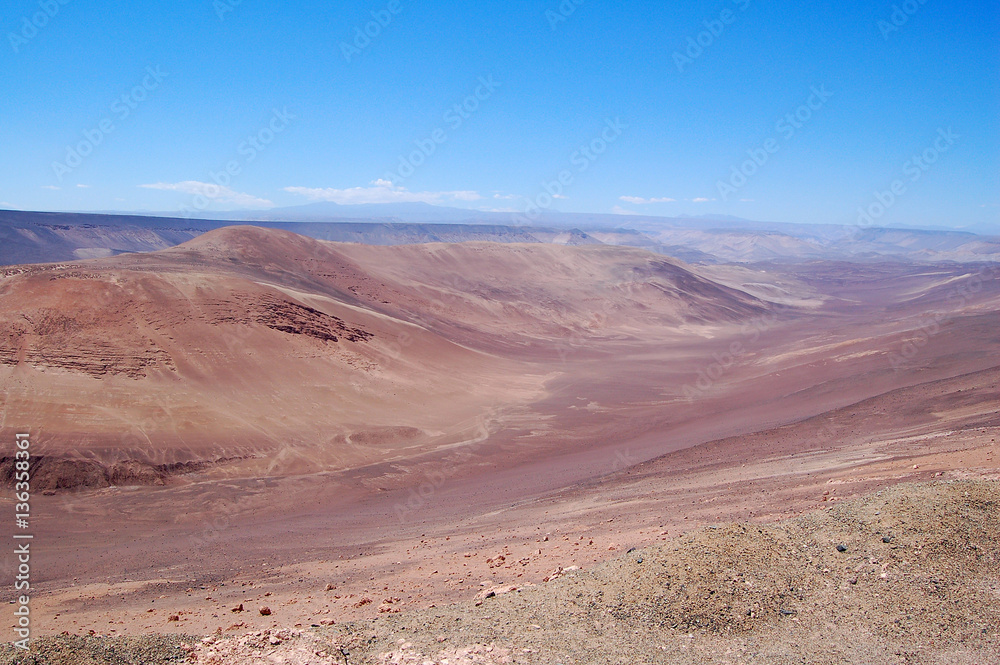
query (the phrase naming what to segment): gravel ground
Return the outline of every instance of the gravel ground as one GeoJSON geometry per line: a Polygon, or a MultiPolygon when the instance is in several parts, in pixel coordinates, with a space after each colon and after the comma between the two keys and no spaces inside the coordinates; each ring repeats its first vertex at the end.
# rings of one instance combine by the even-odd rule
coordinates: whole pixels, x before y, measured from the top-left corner
{"type": "Polygon", "coordinates": [[[199,639],[174,636],[151,635],[138,637],[106,638],[87,636],[62,635],[33,641],[29,654],[8,644],[0,646],[3,662],[20,665],[154,665],[183,662],[187,659],[188,653],[180,648],[181,644],[199,639]]]}
{"type": "Polygon", "coordinates": [[[767,526],[739,523],[705,528],[656,547],[635,551],[591,569],[561,571],[545,584],[518,589],[485,589],[477,600],[454,606],[384,615],[370,621],[326,627],[185,639],[152,636],[130,639],[60,637],[35,641],[31,656],[17,655],[9,646],[0,650],[3,662],[22,664],[159,663],[331,665],[357,664],[446,665],[521,663],[531,664],[744,663],[852,663],[985,665],[1000,662],[1000,481],[972,480],[900,485],[866,498],[767,526]]]}

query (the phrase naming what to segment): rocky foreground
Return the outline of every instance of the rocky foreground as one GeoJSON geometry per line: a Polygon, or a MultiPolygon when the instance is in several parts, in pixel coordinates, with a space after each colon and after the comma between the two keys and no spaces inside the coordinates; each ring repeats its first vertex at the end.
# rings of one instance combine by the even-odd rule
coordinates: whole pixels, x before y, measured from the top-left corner
{"type": "Polygon", "coordinates": [[[900,663],[988,664],[1000,662],[1000,481],[971,480],[899,485],[865,498],[771,525],[739,523],[710,526],[655,547],[636,551],[591,569],[563,571],[541,586],[486,589],[473,601],[455,606],[381,615],[372,621],[204,637],[103,638],[64,635],[35,641],[30,655],[0,646],[2,662],[23,665],[156,664],[178,662],[249,665],[283,663],[291,665],[372,664],[442,665],[521,663],[900,663]]]}

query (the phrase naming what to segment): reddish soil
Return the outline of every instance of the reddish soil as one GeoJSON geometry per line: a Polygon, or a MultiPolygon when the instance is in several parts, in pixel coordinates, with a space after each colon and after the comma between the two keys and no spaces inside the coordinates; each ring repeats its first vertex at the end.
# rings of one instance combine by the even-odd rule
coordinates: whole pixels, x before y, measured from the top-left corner
{"type": "Polygon", "coordinates": [[[822,263],[698,268],[629,248],[465,244],[377,247],[323,243],[276,231],[237,228],[213,232],[171,250],[67,264],[11,268],[0,282],[0,370],[4,431],[28,427],[45,462],[38,480],[56,493],[33,496],[35,615],[40,633],[208,633],[336,622],[471,599],[486,586],[538,584],[560,567],[591,565],[708,523],[786,518],[905,480],[996,476],[1000,284],[993,266],[822,263]]]}

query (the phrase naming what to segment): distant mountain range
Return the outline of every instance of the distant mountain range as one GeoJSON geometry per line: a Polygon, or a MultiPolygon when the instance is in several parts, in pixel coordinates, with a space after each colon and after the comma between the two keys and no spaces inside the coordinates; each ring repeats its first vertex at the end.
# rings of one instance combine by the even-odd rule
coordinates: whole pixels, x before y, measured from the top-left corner
{"type": "MultiPolygon", "coordinates": [[[[763,222],[725,214],[679,215],[675,217],[594,213],[568,213],[546,210],[532,218],[520,212],[491,212],[413,202],[363,204],[339,204],[332,202],[316,202],[302,205],[258,210],[194,213],[191,218],[208,220],[249,221],[368,221],[487,224],[514,226],[528,225],[589,228],[593,227],[612,228],[642,224],[669,225],[676,227],[745,228],[788,232],[792,229],[822,228],[841,229],[843,225],[824,225],[763,222]]],[[[981,235],[994,235],[1000,232],[1000,220],[995,224],[964,228],[910,226],[889,224],[884,228],[973,233],[981,235]]],[[[132,216],[177,217],[177,212],[152,212],[144,213],[108,211],[107,214],[132,216]]]]}
{"type": "Polygon", "coordinates": [[[510,213],[485,212],[415,203],[345,205],[323,202],[266,211],[212,213],[210,218],[181,218],[167,214],[61,213],[0,210],[0,265],[38,263],[107,257],[122,253],[153,251],[177,245],[213,229],[241,224],[283,229],[317,239],[378,245],[482,241],[509,243],[602,244],[638,247],[695,264],[828,260],[870,261],[887,259],[909,261],[1000,262],[1000,237],[959,231],[886,228],[863,228],[851,226],[762,222],[725,216],[679,217],[543,212],[527,225],[526,218],[510,213]]]}

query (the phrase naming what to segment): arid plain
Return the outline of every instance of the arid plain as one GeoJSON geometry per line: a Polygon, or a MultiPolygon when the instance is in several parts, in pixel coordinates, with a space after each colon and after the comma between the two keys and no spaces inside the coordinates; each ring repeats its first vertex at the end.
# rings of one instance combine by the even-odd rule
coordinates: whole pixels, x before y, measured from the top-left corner
{"type": "Polygon", "coordinates": [[[789,519],[906,481],[999,479],[996,441],[1000,428],[1000,271],[994,263],[918,263],[888,260],[767,262],[694,266],[629,246],[475,243],[378,246],[322,242],[279,230],[230,226],[156,253],[4,268],[0,280],[0,373],[4,429],[30,428],[34,445],[35,623],[41,635],[240,634],[254,630],[322,626],[473,601],[487,593],[545,584],[573,566],[585,569],[709,525],[789,519]]]}

